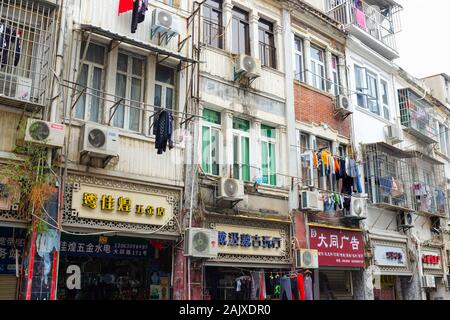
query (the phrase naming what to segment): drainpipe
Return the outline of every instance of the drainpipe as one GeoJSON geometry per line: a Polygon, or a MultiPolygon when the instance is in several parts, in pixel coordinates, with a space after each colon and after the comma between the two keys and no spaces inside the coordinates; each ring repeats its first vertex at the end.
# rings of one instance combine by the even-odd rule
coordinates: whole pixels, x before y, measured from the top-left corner
{"type": "Polygon", "coordinates": [[[420,293],[423,300],[426,300],[425,296],[424,298],[424,293],[422,289],[423,273],[423,266],[420,260],[421,254],[421,246],[420,241],[416,235],[415,236],[413,232],[410,233],[415,240],[417,244],[418,258],[418,268],[419,274],[420,280],[419,278],[420,288],[420,293]]]}

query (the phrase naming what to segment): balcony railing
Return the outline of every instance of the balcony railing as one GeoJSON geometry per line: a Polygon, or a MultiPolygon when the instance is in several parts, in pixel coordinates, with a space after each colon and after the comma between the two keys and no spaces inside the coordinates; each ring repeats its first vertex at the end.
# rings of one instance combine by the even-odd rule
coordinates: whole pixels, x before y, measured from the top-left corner
{"type": "Polygon", "coordinates": [[[434,122],[433,111],[432,113],[433,108],[417,95],[408,89],[402,89],[398,91],[399,95],[399,102],[401,122],[408,132],[419,138],[424,140],[429,143],[437,142],[438,136],[438,132],[434,122]]]}
{"type": "Polygon", "coordinates": [[[363,31],[393,50],[397,52],[397,47],[395,34],[400,31],[400,19],[399,15],[400,7],[382,7],[375,5],[371,5],[365,2],[358,0],[352,0],[348,1],[340,0],[328,0],[328,8],[327,12],[329,16],[346,26],[353,26],[363,31]]]}
{"type": "Polygon", "coordinates": [[[364,161],[365,181],[366,189],[369,195],[369,199],[375,204],[388,209],[396,209],[400,208],[412,211],[413,207],[411,188],[411,179],[410,164],[407,159],[412,156],[407,153],[388,145],[380,143],[381,144],[373,144],[364,146],[364,161]]]}
{"type": "Polygon", "coordinates": [[[41,105],[45,104],[50,83],[51,62],[53,58],[53,42],[55,31],[55,9],[38,1],[22,0],[10,0],[8,1],[0,1],[0,39],[3,43],[0,49],[0,97],[11,100],[20,101],[41,105]]]}
{"type": "Polygon", "coordinates": [[[225,33],[225,28],[221,25],[205,18],[203,20],[203,43],[209,46],[221,49],[224,49],[225,33]]]}
{"type": "Polygon", "coordinates": [[[265,66],[273,68],[276,68],[276,49],[275,47],[270,45],[263,42],[259,42],[260,57],[261,63],[264,67],[265,66]]]}
{"type": "Polygon", "coordinates": [[[440,187],[431,185],[420,181],[416,181],[413,185],[413,189],[415,200],[414,202],[416,211],[422,212],[435,215],[446,216],[446,210],[447,196],[444,187],[440,187]]]}

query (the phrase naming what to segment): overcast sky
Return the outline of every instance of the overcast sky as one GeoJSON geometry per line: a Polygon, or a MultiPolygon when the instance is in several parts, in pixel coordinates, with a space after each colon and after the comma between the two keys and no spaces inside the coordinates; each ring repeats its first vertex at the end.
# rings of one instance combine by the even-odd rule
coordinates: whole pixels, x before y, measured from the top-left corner
{"type": "Polygon", "coordinates": [[[400,66],[414,76],[419,78],[436,74],[443,73],[450,75],[450,0],[396,0],[405,8],[401,14],[402,22],[402,30],[397,36],[397,43],[399,52],[401,57],[395,62],[400,66]]]}

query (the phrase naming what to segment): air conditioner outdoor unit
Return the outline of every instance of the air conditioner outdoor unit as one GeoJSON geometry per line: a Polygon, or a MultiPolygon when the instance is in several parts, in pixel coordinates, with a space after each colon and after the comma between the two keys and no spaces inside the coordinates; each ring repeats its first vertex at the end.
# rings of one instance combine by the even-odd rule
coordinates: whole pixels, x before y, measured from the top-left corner
{"type": "Polygon", "coordinates": [[[214,258],[218,256],[218,231],[213,229],[193,228],[188,228],[185,232],[185,237],[184,241],[185,245],[185,255],[188,256],[203,258],[214,258]]]}
{"type": "Polygon", "coordinates": [[[261,64],[260,60],[259,60],[247,55],[242,54],[241,53],[236,60],[235,69],[235,74],[238,75],[243,75],[249,78],[256,78],[261,76],[261,64]]]}
{"type": "Polygon", "coordinates": [[[99,125],[97,124],[85,123],[82,128],[81,132],[80,143],[80,154],[95,158],[100,158],[102,159],[116,157],[118,156],[119,144],[119,134],[117,129],[110,127],[99,125]]]}
{"type": "Polygon", "coordinates": [[[169,38],[175,35],[178,35],[182,33],[182,25],[181,18],[177,15],[166,11],[161,9],[155,9],[152,13],[152,17],[151,30],[153,35],[157,32],[162,33],[166,33],[169,38]]]}
{"type": "Polygon", "coordinates": [[[25,136],[25,141],[55,147],[62,147],[64,144],[65,131],[65,127],[63,124],[53,123],[35,119],[28,119],[25,136]]]}
{"type": "Polygon", "coordinates": [[[319,267],[318,260],[318,250],[301,249],[296,251],[296,268],[309,269],[316,269],[319,267]]]}
{"type": "Polygon", "coordinates": [[[336,112],[349,114],[352,113],[353,113],[353,106],[349,97],[345,95],[338,95],[336,99],[336,104],[335,108],[336,112]]]}
{"type": "Polygon", "coordinates": [[[349,216],[356,217],[367,217],[368,211],[367,203],[367,199],[366,198],[356,197],[352,197],[351,202],[349,216]]]}
{"type": "Polygon", "coordinates": [[[402,212],[397,215],[397,224],[399,229],[408,229],[413,227],[414,219],[413,214],[408,212],[402,212]]]}
{"type": "Polygon", "coordinates": [[[320,195],[318,191],[302,191],[301,196],[301,210],[315,211],[320,212],[324,210],[324,207],[323,200],[320,199],[320,195]]]}
{"type": "Polygon", "coordinates": [[[30,101],[31,94],[32,88],[32,79],[18,76],[5,73],[1,71],[0,76],[0,95],[2,94],[6,96],[12,97],[21,100],[30,101]]]}
{"type": "Polygon", "coordinates": [[[403,131],[400,125],[391,125],[387,127],[387,137],[388,143],[395,144],[397,144],[403,142],[403,131]]]}
{"type": "Polygon", "coordinates": [[[431,275],[426,275],[424,276],[423,277],[423,287],[426,288],[435,288],[436,286],[435,280],[435,276],[431,275]]]}
{"type": "Polygon", "coordinates": [[[244,183],[243,181],[235,179],[229,178],[222,178],[220,181],[219,192],[218,198],[225,200],[234,201],[242,200],[245,198],[244,183]]]}

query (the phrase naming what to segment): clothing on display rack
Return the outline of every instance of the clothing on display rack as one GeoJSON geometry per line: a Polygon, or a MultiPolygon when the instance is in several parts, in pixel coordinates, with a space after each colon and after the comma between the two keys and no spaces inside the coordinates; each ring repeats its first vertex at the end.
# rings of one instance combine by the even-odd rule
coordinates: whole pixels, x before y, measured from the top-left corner
{"type": "Polygon", "coordinates": [[[235,283],[236,299],[239,300],[248,300],[251,298],[252,284],[252,278],[249,276],[242,276],[235,279],[235,283]]]}
{"type": "Polygon", "coordinates": [[[297,277],[297,283],[300,296],[300,300],[305,300],[305,291],[304,282],[304,278],[303,274],[298,274],[297,277]]]}
{"type": "Polygon", "coordinates": [[[1,68],[3,68],[7,65],[10,53],[10,52],[14,52],[14,66],[17,66],[20,60],[21,56],[21,35],[20,31],[15,30],[3,23],[0,23],[0,50],[1,68]],[[14,45],[13,49],[11,51],[11,45],[14,45]]]}
{"type": "Polygon", "coordinates": [[[173,123],[174,119],[172,113],[166,110],[163,110],[158,113],[160,114],[155,115],[155,121],[153,131],[154,136],[155,134],[155,148],[159,151],[156,153],[161,154],[166,151],[167,145],[170,151],[174,147],[172,139],[173,127],[173,123]]]}
{"type": "Polygon", "coordinates": [[[292,275],[290,276],[292,295],[292,300],[300,300],[299,289],[297,279],[297,275],[292,275]]]}
{"type": "Polygon", "coordinates": [[[304,277],[304,284],[305,296],[305,300],[313,300],[313,281],[311,275],[307,272],[304,277]]]}
{"type": "Polygon", "coordinates": [[[282,276],[280,282],[280,291],[281,289],[280,296],[281,300],[292,300],[292,293],[291,284],[291,280],[289,276],[282,276]]]}

